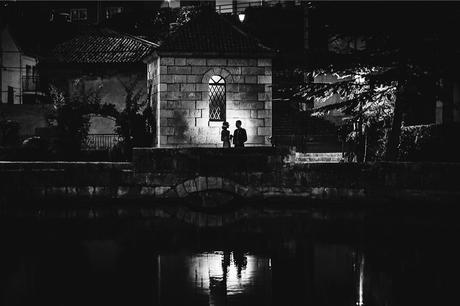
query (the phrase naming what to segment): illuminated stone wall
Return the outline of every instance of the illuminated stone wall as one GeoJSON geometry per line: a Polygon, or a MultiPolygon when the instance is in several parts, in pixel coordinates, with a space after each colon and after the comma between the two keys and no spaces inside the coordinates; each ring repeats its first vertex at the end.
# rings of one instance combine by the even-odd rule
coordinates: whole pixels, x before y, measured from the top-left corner
{"type": "Polygon", "coordinates": [[[221,146],[220,134],[222,122],[209,121],[209,79],[214,75],[222,76],[225,80],[226,88],[226,119],[230,124],[231,134],[235,128],[235,120],[241,120],[248,135],[247,146],[262,146],[271,144],[269,138],[272,134],[272,59],[197,58],[173,57],[160,57],[152,60],[148,65],[149,81],[152,85],[152,105],[156,112],[157,122],[157,132],[156,143],[158,147],[207,146],[212,147],[221,146]]]}

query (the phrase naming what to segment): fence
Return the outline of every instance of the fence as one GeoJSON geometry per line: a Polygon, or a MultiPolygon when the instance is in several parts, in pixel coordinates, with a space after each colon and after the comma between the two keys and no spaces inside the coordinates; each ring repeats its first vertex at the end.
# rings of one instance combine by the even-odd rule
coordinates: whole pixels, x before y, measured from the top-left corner
{"type": "Polygon", "coordinates": [[[86,150],[107,150],[113,148],[117,143],[121,141],[121,137],[119,135],[115,134],[89,134],[86,139],[82,147],[86,150]]]}

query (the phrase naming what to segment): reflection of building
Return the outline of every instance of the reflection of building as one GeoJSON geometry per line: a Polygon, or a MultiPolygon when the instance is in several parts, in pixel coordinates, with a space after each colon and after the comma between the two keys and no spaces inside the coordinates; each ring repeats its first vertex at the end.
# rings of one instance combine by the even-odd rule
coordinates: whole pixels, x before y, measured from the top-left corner
{"type": "Polygon", "coordinates": [[[238,254],[235,252],[217,252],[213,253],[208,253],[200,254],[190,258],[188,263],[189,271],[189,280],[201,294],[209,296],[212,305],[220,305],[219,301],[228,296],[228,297],[245,294],[253,284],[255,279],[259,276],[263,276],[265,272],[269,272],[269,259],[256,257],[251,255],[238,254]],[[238,259],[244,256],[244,266],[238,259]]]}
{"type": "MultiPolygon", "coordinates": [[[[191,281],[195,282],[195,286],[205,294],[212,295],[213,291],[220,295],[223,292],[218,292],[224,290],[223,294],[230,295],[241,294],[254,276],[255,270],[257,267],[256,262],[257,260],[254,256],[241,254],[234,252],[230,253],[226,252],[219,252],[217,253],[207,253],[191,258],[189,276],[191,281]]],[[[261,260],[265,266],[268,260],[261,260]]]]}
{"type": "Polygon", "coordinates": [[[271,92],[272,79],[271,72],[273,52],[239,29],[232,21],[210,11],[204,11],[179,29],[163,43],[149,61],[148,68],[148,81],[152,89],[151,100],[157,116],[157,136],[156,143],[158,147],[169,146],[221,146],[220,132],[223,121],[229,121],[232,130],[236,120],[241,120],[248,134],[248,145],[266,145],[270,143],[272,121],[271,92]]]}
{"type": "Polygon", "coordinates": [[[271,297],[271,262],[269,258],[243,253],[224,251],[216,251],[190,255],[174,254],[161,255],[158,264],[159,273],[156,281],[159,286],[158,299],[158,304],[167,305],[266,305],[271,297]],[[240,261],[244,256],[244,264],[240,261]]]}

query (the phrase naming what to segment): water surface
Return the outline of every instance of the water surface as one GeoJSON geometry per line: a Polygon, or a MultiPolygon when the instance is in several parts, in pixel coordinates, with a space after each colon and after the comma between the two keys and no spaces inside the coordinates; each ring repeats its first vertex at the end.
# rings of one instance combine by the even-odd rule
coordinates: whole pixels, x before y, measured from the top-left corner
{"type": "Polygon", "coordinates": [[[393,222],[378,225],[334,224],[313,224],[307,219],[293,217],[275,221],[248,220],[225,228],[201,229],[169,220],[159,222],[151,220],[126,220],[95,222],[8,221],[2,223],[0,266],[1,305],[262,305],[437,305],[455,300],[459,285],[460,255],[457,245],[457,224],[403,225],[393,222]]]}

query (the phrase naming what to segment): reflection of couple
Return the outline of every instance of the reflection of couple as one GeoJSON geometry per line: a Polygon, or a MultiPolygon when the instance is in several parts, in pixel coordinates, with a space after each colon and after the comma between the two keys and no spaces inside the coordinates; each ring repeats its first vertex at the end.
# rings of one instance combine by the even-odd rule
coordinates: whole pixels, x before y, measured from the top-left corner
{"type": "Polygon", "coordinates": [[[222,126],[221,139],[223,142],[223,147],[225,148],[229,148],[230,146],[230,140],[233,139],[233,143],[234,147],[244,147],[244,144],[247,140],[247,136],[246,131],[245,129],[241,127],[241,121],[237,119],[236,124],[237,129],[235,130],[233,135],[231,135],[229,129],[228,131],[229,126],[229,122],[224,122],[222,126]]]}

